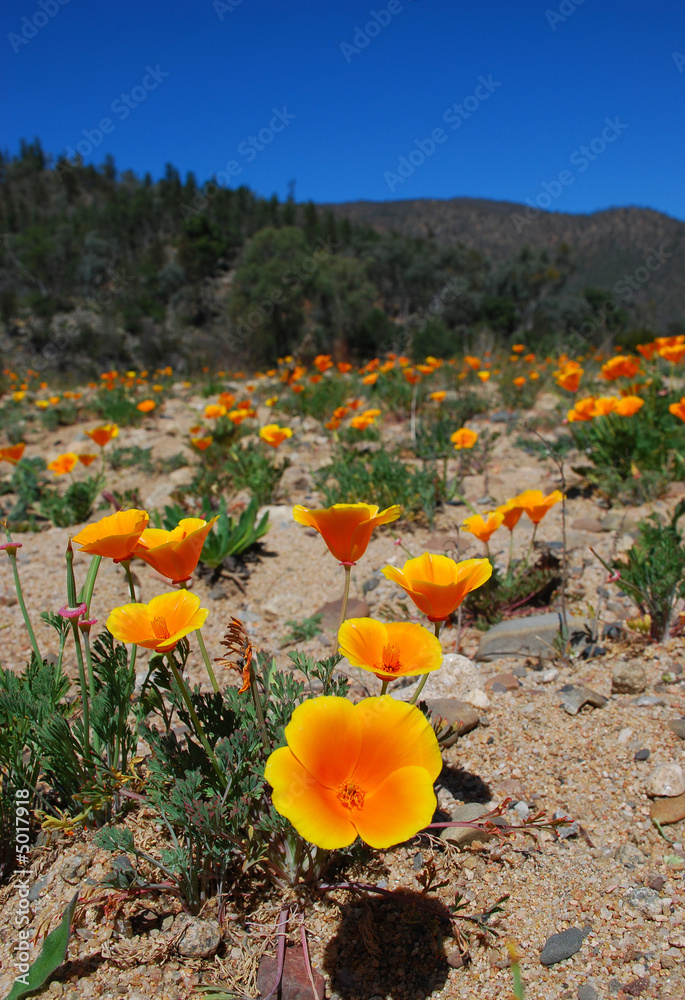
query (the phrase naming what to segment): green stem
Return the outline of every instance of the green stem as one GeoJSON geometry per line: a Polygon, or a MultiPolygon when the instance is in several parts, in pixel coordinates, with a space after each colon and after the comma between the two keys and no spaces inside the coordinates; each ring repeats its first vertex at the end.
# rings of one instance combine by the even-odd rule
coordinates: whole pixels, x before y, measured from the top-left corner
{"type": "Polygon", "coordinates": [[[267,754],[271,753],[271,748],[268,736],[262,704],[258,689],[254,670],[250,667],[250,686],[256,713],[261,733],[262,741],[264,749],[267,754]]]}
{"type": "MultiPolygon", "coordinates": [[[[125,570],[129,586],[129,590],[132,603],[137,603],[134,583],[130,567],[130,560],[122,560],[121,564],[125,570]]],[[[131,648],[130,663],[129,669],[131,677],[135,677],[135,668],[137,652],[137,644],[133,643],[131,648]]]]}
{"type": "MultiPolygon", "coordinates": [[[[416,704],[417,701],[428,679],[429,674],[425,672],[413,696],[410,701],[410,704],[416,704]]],[[[434,629],[435,635],[439,640],[440,633],[443,623],[443,621],[434,621],[434,629]]]]}
{"type": "MultiPolygon", "coordinates": [[[[96,695],[94,673],[88,634],[87,630],[84,634],[84,641],[90,699],[91,704],[93,703],[96,695]]],[[[101,743],[97,733],[93,732],[92,736],[95,753],[98,754],[101,748],[101,743]]],[[[76,630],[76,634],[81,635],[76,620],[73,623],[76,630]]]]}
{"type": "Polygon", "coordinates": [[[513,530],[514,529],[510,530],[509,549],[507,569],[506,575],[508,580],[510,578],[512,565],[513,555],[513,530]]]}
{"type": "MultiPolygon", "coordinates": [[[[89,687],[87,683],[78,627],[76,619],[71,619],[71,623],[76,650],[76,655],[79,674],[79,684],[81,692],[82,711],[83,715],[84,741],[84,756],[90,764],[92,754],[91,749],[90,715],[89,700],[89,687]]],[[[91,696],[94,695],[94,683],[90,688],[91,696]]]]}
{"type": "Polygon", "coordinates": [[[380,694],[382,696],[386,694],[389,683],[389,678],[388,680],[387,678],[382,680],[382,686],[380,694]]]}
{"type": "Polygon", "coordinates": [[[98,572],[102,559],[101,555],[96,555],[92,557],[85,583],[79,594],[79,603],[86,603],[88,607],[85,617],[89,617],[90,605],[98,572]]]}
{"type": "Polygon", "coordinates": [[[194,708],[190,694],[180,672],[172,651],[166,653],[167,660],[171,669],[179,691],[195,729],[196,734],[200,740],[221,783],[222,790],[226,790],[228,784],[227,779],[208,741],[201,723],[194,708]]]}
{"type": "Polygon", "coordinates": [[[201,629],[197,629],[195,632],[204,661],[213,689],[215,693],[219,693],[219,686],[206,648],[201,629]]]}
{"type": "Polygon", "coordinates": [[[6,549],[12,565],[16,594],[24,622],[31,644],[33,651],[39,662],[42,662],[42,658],[26,607],[20,582],[17,563],[16,550],[6,549]]]}
{"type": "Polygon", "coordinates": [[[346,616],[347,607],[349,595],[351,574],[351,566],[347,565],[344,566],[345,574],[344,587],[339,620],[333,646],[334,653],[337,651],[338,643],[338,635],[346,616]]]}

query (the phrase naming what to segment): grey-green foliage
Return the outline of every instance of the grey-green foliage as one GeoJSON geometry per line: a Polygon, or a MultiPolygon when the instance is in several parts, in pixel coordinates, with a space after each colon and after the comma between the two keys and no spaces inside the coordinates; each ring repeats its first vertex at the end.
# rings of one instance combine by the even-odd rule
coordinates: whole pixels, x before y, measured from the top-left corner
{"type": "Polygon", "coordinates": [[[685,550],[683,534],[677,524],[685,513],[685,501],[680,501],[670,522],[664,523],[657,514],[653,514],[639,525],[639,535],[624,557],[613,560],[613,569],[620,571],[620,586],[634,601],[642,614],[648,613],[651,618],[650,638],[660,641],[668,636],[674,607],[677,599],[685,596],[685,550]]]}

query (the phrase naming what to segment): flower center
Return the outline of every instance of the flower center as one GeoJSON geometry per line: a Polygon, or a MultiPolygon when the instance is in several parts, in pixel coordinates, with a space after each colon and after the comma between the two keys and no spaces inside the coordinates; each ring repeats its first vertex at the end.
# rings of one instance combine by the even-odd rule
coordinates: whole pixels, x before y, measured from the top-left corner
{"type": "Polygon", "coordinates": [[[155,616],[151,622],[151,626],[154,636],[158,639],[165,639],[169,637],[171,633],[170,632],[165,619],[160,616],[155,616]]]}
{"type": "Polygon", "coordinates": [[[337,787],[337,795],[342,805],[349,809],[361,809],[363,805],[365,796],[365,790],[353,779],[348,778],[337,787]]]}
{"type": "Polygon", "coordinates": [[[400,650],[398,644],[388,643],[383,648],[380,668],[385,672],[397,673],[401,671],[402,667],[400,660],[400,650]]]}

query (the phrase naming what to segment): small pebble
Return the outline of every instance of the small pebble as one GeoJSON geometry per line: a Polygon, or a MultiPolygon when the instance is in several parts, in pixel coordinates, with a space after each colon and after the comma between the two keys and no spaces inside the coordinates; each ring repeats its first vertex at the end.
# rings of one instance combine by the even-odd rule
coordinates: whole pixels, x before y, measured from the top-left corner
{"type": "Polygon", "coordinates": [[[645,748],[639,750],[635,752],[634,759],[637,761],[647,761],[650,756],[650,750],[645,748]]]}

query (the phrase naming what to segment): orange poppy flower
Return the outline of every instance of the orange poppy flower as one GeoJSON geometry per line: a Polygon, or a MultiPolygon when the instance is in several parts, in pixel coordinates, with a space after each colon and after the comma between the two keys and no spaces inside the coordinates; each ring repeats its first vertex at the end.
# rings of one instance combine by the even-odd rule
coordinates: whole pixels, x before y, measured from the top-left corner
{"type": "Polygon", "coordinates": [[[24,398],[27,392],[23,391],[14,391],[12,394],[12,399],[16,402],[21,402],[24,398]]]}
{"type": "Polygon", "coordinates": [[[675,345],[665,346],[658,350],[660,357],[669,362],[674,363],[680,362],[685,356],[685,344],[675,345]]]}
{"type": "Polygon", "coordinates": [[[153,598],[148,604],[130,603],[112,610],[106,622],[106,627],[115,638],[126,643],[132,643],[157,652],[167,652],[175,648],[181,638],[202,627],[208,615],[208,610],[200,607],[200,597],[183,589],[176,592],[166,593],[153,598]]]}
{"type": "Polygon", "coordinates": [[[533,363],[536,359],[536,357],[534,353],[529,353],[524,356],[523,360],[528,363],[533,363]]]}
{"type": "Polygon", "coordinates": [[[119,430],[118,425],[114,423],[109,423],[85,432],[98,446],[102,448],[106,446],[110,441],[118,436],[119,430]]]}
{"type": "Polygon", "coordinates": [[[657,350],[660,350],[666,347],[676,346],[681,344],[685,344],[685,335],[675,335],[677,336],[661,337],[655,339],[654,343],[657,350]]]}
{"type": "Polygon", "coordinates": [[[141,412],[146,413],[150,412],[156,408],[156,403],[152,400],[148,399],[142,401],[138,403],[136,408],[141,412]]]}
{"type": "Polygon", "coordinates": [[[481,367],[481,363],[480,359],[474,356],[468,356],[468,355],[464,357],[464,363],[470,367],[473,371],[477,371],[481,367]]]}
{"type": "Polygon", "coordinates": [[[264,405],[268,407],[273,407],[276,403],[278,401],[278,397],[276,396],[271,396],[264,401],[264,405]]]}
{"type": "Polygon", "coordinates": [[[446,397],[446,391],[442,390],[430,393],[430,399],[436,402],[442,402],[446,397]]]}
{"type": "Polygon", "coordinates": [[[301,505],[296,505],[293,509],[294,521],[313,528],[321,534],[332,555],[344,565],[354,565],[365,552],[375,527],[396,520],[400,515],[400,505],[394,505],[380,512],[378,506],[361,503],[337,504],[323,510],[311,510],[301,505]]]}
{"type": "Polygon", "coordinates": [[[561,388],[574,393],[578,390],[581,377],[584,373],[584,369],[574,362],[570,362],[568,365],[558,371],[554,372],[554,376],[557,383],[561,388]]]}
{"type": "Polygon", "coordinates": [[[207,419],[219,419],[227,414],[227,408],[221,404],[208,404],[205,408],[203,415],[207,419]]]}
{"type": "Polygon", "coordinates": [[[321,380],[323,375],[319,374],[314,374],[308,377],[311,384],[318,384],[321,380]]]}
{"type": "Polygon", "coordinates": [[[484,383],[490,380],[491,374],[489,371],[477,371],[477,377],[484,383]]]}
{"type": "Polygon", "coordinates": [[[608,396],[595,397],[592,415],[594,417],[607,415],[615,411],[616,408],[617,398],[608,396]]]}
{"type": "Polygon", "coordinates": [[[365,416],[362,414],[352,418],[350,422],[350,426],[355,429],[361,431],[365,430],[375,422],[375,418],[365,416]]]}
{"type": "Polygon", "coordinates": [[[525,345],[521,344],[514,344],[511,349],[515,354],[522,354],[526,350],[525,345]]]}
{"type": "Polygon", "coordinates": [[[80,463],[87,467],[91,464],[96,460],[98,456],[94,454],[85,453],[83,454],[78,454],[78,459],[80,463]]]}
{"type": "Polygon", "coordinates": [[[283,441],[292,436],[292,429],[285,427],[280,427],[276,424],[269,424],[261,428],[259,432],[260,438],[274,448],[278,448],[283,441]]]}
{"type": "Polygon", "coordinates": [[[366,375],[363,377],[362,382],[367,385],[374,385],[379,377],[378,373],[374,372],[366,375]]]}
{"type": "Polygon", "coordinates": [[[218,519],[218,514],[209,521],[199,518],[183,518],[176,527],[170,531],[154,528],[147,528],[142,534],[134,553],[163,576],[171,580],[175,584],[182,583],[190,578],[197,565],[205,539],[214,524],[218,519]]]}
{"type": "Polygon", "coordinates": [[[26,445],[23,441],[15,445],[0,448],[0,461],[7,461],[8,463],[15,464],[20,461],[23,455],[26,445]]]}
{"type": "Polygon", "coordinates": [[[119,511],[83,528],[78,534],[74,536],[73,541],[81,546],[81,552],[112,559],[116,563],[130,559],[149,520],[147,511],[136,509],[123,511],[119,511]]]}
{"type": "Polygon", "coordinates": [[[577,400],[573,409],[568,411],[567,416],[569,422],[586,421],[593,419],[595,407],[595,397],[590,396],[577,400]]]}
{"type": "Polygon", "coordinates": [[[61,454],[54,460],[47,465],[47,469],[57,475],[61,475],[70,473],[78,462],[78,456],[74,453],[69,452],[61,454]]]}
{"type": "Polygon", "coordinates": [[[670,413],[684,421],[685,421],[685,396],[679,402],[675,403],[669,405],[669,409],[670,413]]]}
{"type": "Polygon", "coordinates": [[[651,342],[647,344],[640,344],[636,345],[636,349],[643,357],[647,361],[651,361],[652,358],[657,348],[655,342],[651,342]]]}
{"type": "Polygon", "coordinates": [[[296,384],[292,386],[292,391],[297,394],[298,394],[304,391],[304,387],[302,385],[296,384]]]}
{"type": "Polygon", "coordinates": [[[231,393],[226,391],[219,394],[218,399],[218,404],[224,406],[227,410],[232,409],[235,403],[235,396],[231,393]]]}
{"type": "Polygon", "coordinates": [[[340,652],[353,665],[372,672],[381,680],[391,680],[402,676],[423,674],[440,668],[443,658],[442,648],[438,638],[421,625],[407,622],[385,624],[370,618],[346,619],[338,634],[340,652]]]}
{"type": "Polygon", "coordinates": [[[535,380],[539,379],[540,375],[537,371],[534,370],[529,373],[529,379],[534,381],[535,380]]]}
{"type": "Polygon", "coordinates": [[[513,383],[517,388],[522,388],[526,381],[526,378],[522,376],[517,376],[519,377],[514,378],[513,383]]]}
{"type": "Polygon", "coordinates": [[[640,363],[637,359],[627,355],[617,355],[601,366],[601,374],[604,379],[612,381],[622,377],[632,378],[639,371],[640,363]]]}
{"type": "Polygon", "coordinates": [[[517,502],[516,497],[499,506],[496,510],[503,514],[503,524],[509,531],[513,531],[523,513],[523,507],[517,502]]]}
{"type": "Polygon", "coordinates": [[[474,431],[468,428],[463,427],[452,433],[450,439],[456,450],[469,449],[474,446],[478,438],[478,434],[474,431]]]}
{"type": "Polygon", "coordinates": [[[421,376],[418,372],[413,369],[407,368],[409,369],[405,369],[403,374],[406,382],[412,385],[415,385],[421,381],[421,376]]]}
{"type": "Polygon", "coordinates": [[[324,425],[326,428],[332,431],[339,429],[341,421],[335,418],[330,419],[332,420],[327,421],[324,425]]]}
{"type": "Polygon", "coordinates": [[[488,559],[473,559],[457,562],[446,556],[426,552],[421,556],[407,560],[401,570],[387,565],[382,571],[383,575],[403,588],[418,608],[433,622],[446,620],[461,604],[468,593],[484,584],[492,575],[492,567],[488,559]]]}
{"type": "Polygon", "coordinates": [[[644,406],[644,401],[641,397],[634,395],[627,395],[617,400],[615,406],[615,412],[622,416],[631,416],[644,406]]]}
{"type": "Polygon", "coordinates": [[[471,533],[482,542],[486,544],[494,533],[502,524],[504,520],[504,514],[500,511],[495,511],[485,514],[474,514],[464,520],[461,527],[466,531],[471,533]]]}
{"type": "Polygon", "coordinates": [[[543,519],[550,508],[563,499],[562,491],[556,490],[545,497],[541,490],[526,490],[514,499],[523,509],[531,521],[537,525],[543,519]]]}
{"type": "Polygon", "coordinates": [[[418,708],[386,696],[366,698],[355,705],[345,698],[322,695],[299,704],[285,730],[287,745],[272,752],[263,773],[273,789],[272,799],[275,809],[289,820],[303,838],[324,849],[342,848],[353,843],[357,836],[374,848],[387,848],[404,841],[430,823],[437,803],[433,785],[443,765],[434,730],[418,708]]]}
{"type": "Polygon", "coordinates": [[[345,406],[340,406],[335,409],[333,413],[333,418],[339,421],[343,419],[347,415],[349,411],[349,407],[345,406]]]}
{"type": "Polygon", "coordinates": [[[345,362],[338,362],[337,365],[338,370],[341,374],[345,374],[352,370],[352,364],[345,362]]]}
{"type": "Polygon", "coordinates": [[[202,451],[206,450],[211,444],[213,440],[213,435],[204,435],[206,436],[195,437],[191,437],[191,444],[199,450],[202,451]]]}

